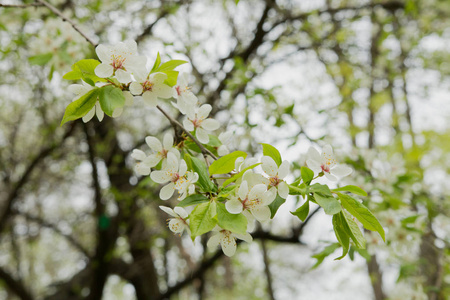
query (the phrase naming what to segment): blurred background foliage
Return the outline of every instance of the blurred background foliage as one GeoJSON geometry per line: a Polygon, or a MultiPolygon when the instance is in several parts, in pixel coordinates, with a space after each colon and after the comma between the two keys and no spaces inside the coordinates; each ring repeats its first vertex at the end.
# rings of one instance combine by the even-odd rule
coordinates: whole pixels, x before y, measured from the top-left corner
{"type": "MultiPolygon", "coordinates": [[[[374,234],[367,232],[368,250],[351,252],[350,258],[335,262],[338,253],[328,217],[317,210],[302,224],[288,213],[304,200],[292,198],[271,222],[254,232],[255,242],[249,245],[240,244],[238,254],[230,260],[218,252],[206,251],[204,239],[192,243],[189,238],[174,236],[166,227],[166,215],[156,207],[163,204],[176,205],[176,201],[162,202],[158,197],[159,187],[133,174],[130,150],[142,146],[146,135],[161,137],[172,127],[161,115],[139,103],[125,110],[121,117],[83,124],[80,120],[59,127],[65,107],[74,99],[62,77],[79,58],[95,58],[94,48],[68,22],[64,22],[40,0],[23,2],[2,0],[0,9],[0,299],[313,299],[409,299],[450,299],[450,203],[449,199],[450,137],[450,6],[448,0],[324,0],[320,1],[268,0],[173,0],[125,0],[121,1],[51,0],[51,4],[96,43],[113,44],[126,39],[136,39],[141,54],[154,60],[158,51],[164,59],[175,58],[190,61],[181,70],[192,74],[192,89],[201,101],[213,105],[213,115],[223,124],[222,128],[234,131],[233,147],[257,155],[261,153],[260,142],[273,143],[294,165],[294,174],[304,163],[304,154],[310,145],[332,144],[340,158],[356,170],[345,182],[362,186],[370,194],[364,200],[384,225],[387,233],[386,245],[374,234]],[[316,269],[310,267],[324,260],[316,269]]],[[[176,110],[167,102],[165,106],[175,117],[176,110]]]]}

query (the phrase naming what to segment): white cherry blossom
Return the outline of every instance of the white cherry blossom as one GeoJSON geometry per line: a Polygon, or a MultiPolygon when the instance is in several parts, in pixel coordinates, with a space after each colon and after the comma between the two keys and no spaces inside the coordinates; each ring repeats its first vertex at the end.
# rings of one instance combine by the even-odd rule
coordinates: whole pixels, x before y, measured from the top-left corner
{"type": "Polygon", "coordinates": [[[205,104],[193,110],[188,112],[187,117],[183,123],[184,127],[189,131],[195,131],[196,138],[203,144],[207,144],[209,141],[208,131],[212,131],[217,129],[220,127],[220,123],[216,120],[211,118],[207,118],[209,114],[212,109],[211,105],[205,104]]]}
{"type": "Polygon", "coordinates": [[[334,158],[332,147],[329,145],[324,145],[322,155],[314,148],[310,147],[307,153],[307,158],[306,162],[309,168],[317,174],[323,172],[327,179],[333,181],[337,181],[337,177],[343,177],[351,174],[353,170],[349,167],[345,165],[337,165],[335,157],[334,158]]]}
{"type": "Polygon", "coordinates": [[[122,91],[123,94],[125,98],[125,102],[123,107],[119,107],[114,110],[112,116],[114,118],[119,117],[122,113],[125,106],[132,106],[134,102],[134,98],[132,94],[128,91],[122,91]]]}
{"type": "Polygon", "coordinates": [[[249,243],[253,240],[251,235],[247,232],[245,235],[239,234],[234,233],[216,226],[217,227],[212,230],[218,232],[209,239],[207,243],[207,247],[213,249],[220,243],[223,253],[229,257],[234,255],[236,251],[236,245],[237,247],[236,240],[237,238],[245,241],[249,243]]]}
{"type": "Polygon", "coordinates": [[[173,153],[178,160],[180,158],[180,154],[178,150],[173,146],[173,137],[169,132],[164,136],[162,145],[157,138],[151,136],[147,136],[145,140],[147,144],[154,152],[153,154],[147,156],[143,151],[138,149],[134,149],[131,155],[135,160],[140,161],[136,164],[135,169],[136,173],[143,175],[149,175],[152,167],[156,166],[160,161],[166,159],[169,152],[173,153]]]}
{"type": "Polygon", "coordinates": [[[282,198],[286,199],[289,194],[289,187],[287,183],[283,180],[289,173],[290,165],[288,161],[284,160],[278,168],[277,164],[271,157],[267,156],[263,156],[261,159],[262,164],[261,166],[263,170],[269,177],[269,185],[270,189],[274,189],[278,191],[278,195],[282,198]]]}
{"type": "Polygon", "coordinates": [[[128,83],[132,81],[131,73],[136,72],[146,65],[147,58],[144,56],[137,56],[137,46],[136,42],[132,40],[127,40],[129,41],[121,42],[113,46],[109,46],[101,44],[96,47],[96,53],[102,63],[97,66],[94,71],[97,76],[101,78],[106,78],[115,75],[118,81],[122,83],[128,83]]]}
{"type": "Polygon", "coordinates": [[[167,77],[167,75],[163,73],[155,73],[148,75],[148,72],[139,72],[134,74],[137,81],[132,82],[129,88],[131,93],[136,96],[141,95],[144,102],[152,107],[156,107],[158,103],[158,98],[166,99],[171,98],[173,94],[173,91],[171,87],[164,83],[167,77]]]}
{"type": "Polygon", "coordinates": [[[233,133],[234,132],[228,131],[227,132],[223,132],[219,134],[218,138],[222,144],[222,145],[217,149],[219,156],[223,156],[229,154],[230,152],[229,148],[232,141],[233,133]]]}
{"type": "Polygon", "coordinates": [[[159,206],[159,208],[168,214],[173,217],[168,220],[168,226],[171,231],[175,233],[181,234],[186,230],[190,235],[189,221],[187,220],[188,216],[188,214],[184,208],[180,207],[176,207],[173,209],[163,206],[159,206]]]}
{"type": "MultiPolygon", "coordinates": [[[[94,87],[82,81],[82,84],[73,84],[68,87],[68,90],[73,93],[77,95],[73,100],[74,101],[78,99],[94,88],[94,87]]],[[[83,122],[86,123],[89,121],[96,115],[99,121],[102,121],[104,117],[104,113],[102,109],[101,108],[99,101],[96,101],[95,105],[94,106],[86,115],[82,117],[83,122]]]]}
{"type": "Polygon", "coordinates": [[[247,181],[243,181],[240,186],[238,192],[237,196],[230,200],[226,204],[226,208],[230,213],[234,214],[238,214],[242,212],[247,218],[250,222],[254,218],[261,222],[268,220],[270,218],[271,214],[270,210],[268,206],[273,202],[276,196],[276,191],[272,189],[273,190],[267,190],[267,186],[264,184],[258,184],[249,189],[247,181]]]}
{"type": "Polygon", "coordinates": [[[180,112],[185,115],[190,111],[197,105],[198,101],[197,97],[192,93],[188,84],[188,74],[184,73],[179,75],[177,84],[173,88],[173,97],[177,99],[177,103],[176,105],[180,112]]]}
{"type": "Polygon", "coordinates": [[[167,155],[167,160],[165,165],[161,171],[155,171],[150,174],[151,179],[157,183],[164,183],[169,182],[169,184],[163,187],[160,191],[160,197],[162,200],[166,200],[173,196],[174,190],[178,190],[180,194],[181,194],[179,198],[180,200],[186,197],[190,185],[198,179],[198,175],[191,172],[187,174],[187,166],[184,160],[179,161],[177,157],[173,153],[169,152],[167,155]]]}

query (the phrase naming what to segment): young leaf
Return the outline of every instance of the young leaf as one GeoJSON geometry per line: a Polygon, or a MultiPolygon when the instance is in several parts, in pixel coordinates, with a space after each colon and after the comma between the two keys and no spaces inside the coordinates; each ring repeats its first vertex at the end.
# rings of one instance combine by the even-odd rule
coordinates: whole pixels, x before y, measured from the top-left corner
{"type": "Polygon", "coordinates": [[[156,72],[163,72],[173,70],[178,66],[187,63],[187,61],[179,60],[171,60],[169,61],[168,61],[159,66],[155,71],[156,72]]]}
{"type": "Polygon", "coordinates": [[[365,240],[362,233],[359,228],[357,224],[352,218],[350,214],[345,211],[341,211],[339,214],[342,222],[343,228],[345,231],[355,243],[356,247],[361,248],[365,248],[365,240]]]}
{"type": "Polygon", "coordinates": [[[264,156],[268,156],[272,158],[278,166],[280,166],[282,162],[282,159],[280,154],[278,150],[274,147],[268,144],[262,143],[261,144],[263,148],[263,154],[264,156]]]}
{"type": "Polygon", "coordinates": [[[314,172],[308,168],[306,167],[301,167],[301,175],[303,182],[307,185],[309,185],[312,180],[314,176],[314,172]]]}
{"type": "Polygon", "coordinates": [[[367,194],[365,191],[358,187],[353,185],[348,185],[346,186],[334,189],[332,190],[336,192],[339,191],[347,191],[357,195],[363,196],[367,196],[367,194]]]}
{"type": "Polygon", "coordinates": [[[242,151],[235,151],[233,152],[228,154],[220,158],[212,163],[209,168],[209,172],[211,175],[216,174],[225,174],[231,172],[235,167],[235,162],[238,157],[242,157],[246,158],[248,154],[242,151]]]}
{"type": "Polygon", "coordinates": [[[159,52],[157,53],[157,57],[153,66],[150,73],[154,73],[156,69],[160,66],[161,62],[161,58],[159,52]]]}
{"type": "Polygon", "coordinates": [[[318,204],[323,208],[326,214],[333,215],[340,212],[341,210],[341,206],[338,200],[332,196],[324,195],[320,193],[316,192],[318,193],[314,193],[314,198],[317,203],[318,204]]]}
{"type": "Polygon", "coordinates": [[[297,186],[292,185],[288,185],[289,187],[289,194],[292,195],[302,195],[304,198],[306,194],[306,189],[305,187],[301,185],[297,187],[297,186]]]}
{"type": "Polygon", "coordinates": [[[224,229],[240,234],[246,234],[247,224],[247,218],[242,214],[232,214],[227,211],[225,204],[218,202],[217,205],[217,213],[218,225],[224,229]]]}
{"type": "Polygon", "coordinates": [[[190,226],[192,241],[198,236],[203,234],[213,229],[217,222],[217,219],[215,218],[216,212],[216,202],[209,202],[203,203],[198,205],[192,212],[189,217],[190,221],[190,226]]]}
{"type": "Polygon", "coordinates": [[[64,116],[61,122],[61,126],[67,122],[78,119],[82,117],[88,113],[94,106],[98,97],[99,91],[96,87],[96,89],[91,90],[85,94],[75,101],[69,104],[66,109],[64,116]]]}
{"type": "Polygon", "coordinates": [[[120,107],[123,107],[125,103],[125,98],[123,94],[121,89],[112,85],[108,85],[100,88],[99,99],[100,104],[102,109],[108,116],[112,117],[114,110],[120,107]]]}
{"type": "Polygon", "coordinates": [[[226,186],[235,181],[241,177],[242,177],[245,172],[250,169],[252,169],[257,166],[261,164],[262,163],[256,163],[258,164],[254,164],[242,170],[238,173],[228,179],[224,182],[222,186],[226,186]]]}
{"type": "Polygon", "coordinates": [[[344,208],[351,214],[358,219],[365,228],[372,231],[377,231],[380,235],[385,242],[385,233],[383,228],[379,222],[376,218],[370,211],[370,210],[361,203],[355,199],[345,194],[337,193],[338,196],[344,208]]]}
{"type": "Polygon", "coordinates": [[[297,216],[300,220],[304,222],[308,216],[309,212],[309,200],[308,200],[294,212],[291,212],[291,214],[297,216]]]}
{"type": "Polygon", "coordinates": [[[31,65],[38,65],[42,66],[46,64],[50,61],[53,56],[54,55],[50,52],[51,53],[42,54],[29,57],[28,59],[31,65]]]}
{"type": "Polygon", "coordinates": [[[317,259],[317,260],[316,264],[310,269],[314,269],[316,268],[322,263],[325,258],[331,254],[337,249],[341,246],[340,245],[339,243],[334,243],[328,246],[321,252],[312,256],[312,257],[317,259]]]}
{"type": "Polygon", "coordinates": [[[277,211],[282,204],[287,200],[281,197],[277,194],[277,195],[274,201],[268,206],[271,212],[271,218],[272,220],[277,211]]]}
{"type": "Polygon", "coordinates": [[[345,229],[344,230],[343,220],[341,220],[341,214],[334,214],[333,217],[332,222],[334,231],[337,238],[339,242],[343,249],[343,252],[341,256],[335,259],[335,260],[339,260],[345,257],[349,250],[349,244],[350,238],[345,229]]]}
{"type": "Polygon", "coordinates": [[[90,84],[93,85],[97,82],[106,82],[106,79],[96,76],[94,70],[101,63],[97,60],[93,59],[84,59],[79,61],[75,64],[77,69],[78,69],[81,74],[81,79],[90,84]]]}
{"type": "Polygon", "coordinates": [[[164,72],[167,76],[167,77],[164,82],[167,85],[171,87],[175,86],[176,85],[179,72],[178,71],[170,70],[168,71],[164,71],[163,74],[164,72]]]}
{"type": "Polygon", "coordinates": [[[195,157],[188,155],[190,154],[185,154],[184,158],[189,168],[194,171],[199,175],[199,178],[197,182],[204,192],[210,192],[217,189],[217,188],[211,181],[207,172],[206,166],[202,161],[195,157]]]}
{"type": "Polygon", "coordinates": [[[177,204],[177,206],[181,207],[185,207],[195,205],[206,202],[210,201],[209,200],[206,196],[199,194],[194,194],[187,197],[177,204]]]}

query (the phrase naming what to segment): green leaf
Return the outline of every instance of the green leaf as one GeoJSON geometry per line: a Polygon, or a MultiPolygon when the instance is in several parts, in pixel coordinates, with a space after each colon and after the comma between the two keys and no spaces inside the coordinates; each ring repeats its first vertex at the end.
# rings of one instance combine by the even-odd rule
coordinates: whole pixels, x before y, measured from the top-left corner
{"type": "Polygon", "coordinates": [[[350,214],[345,211],[343,211],[339,212],[343,227],[346,233],[348,234],[355,244],[356,248],[365,248],[365,240],[362,233],[359,228],[357,224],[352,218],[350,214]]]}
{"type": "Polygon", "coordinates": [[[301,175],[303,182],[307,185],[309,185],[312,180],[314,176],[314,172],[308,168],[303,166],[302,168],[301,166],[301,175]]]}
{"type": "Polygon", "coordinates": [[[217,196],[220,198],[228,198],[231,193],[236,189],[237,185],[231,185],[233,186],[224,187],[220,188],[217,196]]]}
{"type": "Polygon", "coordinates": [[[218,225],[224,229],[240,234],[246,234],[247,224],[248,222],[246,217],[242,214],[232,214],[228,212],[224,204],[219,202],[217,205],[217,213],[218,225]]]}
{"type": "Polygon", "coordinates": [[[241,177],[242,177],[245,172],[250,169],[252,169],[257,166],[261,164],[262,163],[256,163],[258,164],[254,164],[242,170],[238,173],[228,179],[224,182],[222,186],[226,186],[235,181],[241,177]]]}
{"type": "Polygon", "coordinates": [[[102,109],[108,116],[112,117],[114,110],[120,107],[123,107],[125,103],[125,98],[123,94],[121,89],[112,85],[108,85],[100,88],[99,99],[100,104],[102,109]]]}
{"type": "Polygon", "coordinates": [[[177,71],[171,70],[169,71],[164,71],[163,74],[164,72],[167,76],[167,77],[164,82],[166,84],[171,87],[175,86],[176,85],[179,72],[177,71]]]}
{"type": "Polygon", "coordinates": [[[288,185],[289,187],[289,194],[292,195],[302,195],[304,197],[306,194],[306,188],[301,186],[298,187],[293,185],[288,185]]]}
{"type": "Polygon", "coordinates": [[[282,204],[285,203],[286,199],[283,198],[278,195],[278,192],[275,199],[269,206],[268,204],[268,206],[271,212],[271,218],[272,220],[277,211],[282,204]]]}
{"type": "Polygon", "coordinates": [[[153,66],[150,73],[154,73],[156,69],[160,66],[161,62],[161,58],[159,52],[157,53],[157,57],[153,66]]]}
{"type": "Polygon", "coordinates": [[[78,119],[86,115],[94,106],[97,100],[99,92],[98,88],[91,90],[82,96],[78,99],[67,106],[64,116],[61,122],[61,126],[67,122],[78,119]]]}
{"type": "Polygon", "coordinates": [[[316,264],[310,269],[314,269],[316,268],[322,263],[325,258],[331,254],[337,249],[341,246],[340,245],[339,243],[334,243],[328,246],[321,252],[312,256],[312,257],[317,259],[317,260],[316,264]]]}
{"type": "Polygon", "coordinates": [[[308,200],[294,212],[291,212],[291,214],[297,216],[300,220],[304,222],[308,216],[309,212],[309,200],[308,200]]]}
{"type": "Polygon", "coordinates": [[[49,52],[51,53],[42,54],[29,57],[28,59],[31,65],[38,65],[42,66],[46,64],[50,61],[53,56],[53,53],[49,52]]]}
{"type": "Polygon", "coordinates": [[[185,207],[195,205],[209,201],[209,197],[208,199],[206,196],[199,194],[194,194],[187,197],[178,203],[177,206],[181,207],[185,207]]]}
{"type": "Polygon", "coordinates": [[[328,196],[332,197],[333,196],[328,186],[327,185],[323,185],[318,183],[315,183],[309,187],[309,191],[315,193],[319,193],[323,195],[324,196],[328,196]]]}
{"type": "Polygon", "coordinates": [[[96,76],[94,71],[96,67],[100,64],[100,61],[93,59],[83,59],[72,65],[72,70],[64,75],[63,78],[69,80],[77,80],[81,79],[93,86],[97,82],[106,82],[107,80],[103,78],[96,76]]]}
{"type": "Polygon", "coordinates": [[[217,189],[217,188],[211,181],[207,172],[207,169],[205,163],[204,163],[199,159],[188,154],[185,154],[184,158],[189,168],[199,174],[199,178],[197,182],[204,192],[210,192],[217,189]]]}
{"type": "Polygon", "coordinates": [[[235,151],[233,152],[228,154],[220,158],[212,163],[209,168],[209,172],[211,175],[216,174],[226,174],[230,172],[235,169],[235,163],[236,159],[240,157],[244,157],[244,160],[247,156],[247,153],[246,153],[242,151],[235,151]]]}
{"type": "Polygon", "coordinates": [[[262,143],[261,144],[263,148],[263,154],[264,156],[268,156],[272,158],[278,166],[280,166],[282,162],[282,159],[280,154],[278,150],[274,147],[268,144],[262,143]]]}
{"type": "Polygon", "coordinates": [[[338,196],[341,201],[343,207],[351,214],[357,219],[358,219],[365,228],[372,231],[377,231],[380,235],[385,242],[385,233],[383,228],[379,222],[376,218],[371,212],[370,210],[357,200],[353,198],[348,195],[337,193],[338,196]]]}
{"type": "Polygon", "coordinates": [[[323,194],[319,193],[314,193],[314,198],[317,203],[323,208],[326,214],[333,215],[340,212],[341,210],[341,206],[338,200],[332,196],[324,196],[323,194]]]}
{"type": "Polygon", "coordinates": [[[189,217],[190,221],[190,226],[192,241],[198,236],[210,231],[216,226],[217,220],[215,217],[216,213],[216,202],[208,202],[204,203],[198,205],[191,213],[189,217]]]}
{"type": "Polygon", "coordinates": [[[346,186],[334,189],[332,190],[336,192],[341,191],[347,191],[357,195],[363,196],[367,196],[367,193],[363,190],[357,186],[352,185],[348,185],[346,186]]]}
{"type": "Polygon", "coordinates": [[[169,61],[168,61],[159,66],[155,71],[156,72],[163,72],[173,70],[177,67],[183,64],[186,64],[187,62],[188,61],[180,60],[171,60],[169,61]]]}
{"type": "Polygon", "coordinates": [[[345,257],[349,250],[350,240],[350,238],[345,229],[343,223],[344,222],[341,218],[341,214],[335,214],[332,219],[333,227],[336,236],[339,242],[343,249],[343,252],[341,256],[335,259],[335,260],[339,260],[345,257]]]}

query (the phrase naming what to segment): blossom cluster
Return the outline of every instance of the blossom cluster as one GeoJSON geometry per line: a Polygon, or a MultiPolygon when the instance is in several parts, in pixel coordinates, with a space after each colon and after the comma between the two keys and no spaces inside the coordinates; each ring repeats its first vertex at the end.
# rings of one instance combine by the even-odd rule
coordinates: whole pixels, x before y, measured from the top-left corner
{"type": "Polygon", "coordinates": [[[82,80],[82,84],[71,85],[69,89],[78,96],[67,108],[62,123],[80,118],[86,123],[96,115],[100,122],[106,114],[111,117],[118,117],[125,106],[133,104],[135,99],[153,107],[157,106],[182,133],[175,130],[176,136],[166,133],[161,141],[157,137],[149,136],[144,139],[149,150],[134,149],[131,155],[136,161],[135,172],[142,176],[149,176],[152,181],[162,185],[159,194],[160,200],[168,200],[176,195],[180,203],[174,208],[159,206],[162,210],[171,216],[168,223],[170,230],[181,235],[186,231],[193,239],[205,233],[214,232],[207,243],[208,247],[216,247],[219,243],[227,256],[232,256],[236,250],[236,239],[251,241],[256,222],[265,222],[272,218],[289,195],[302,196],[305,200],[304,204],[292,213],[304,221],[308,214],[310,202],[321,206],[327,214],[332,215],[336,234],[343,248],[343,256],[347,253],[350,238],[358,247],[364,247],[364,242],[356,224],[348,212],[352,213],[367,229],[377,231],[384,239],[384,231],[375,218],[363,205],[349,195],[339,193],[345,191],[365,195],[364,191],[352,185],[331,191],[327,185],[312,183],[316,178],[324,176],[333,181],[350,174],[353,170],[347,166],[337,164],[331,146],[325,145],[322,155],[313,147],[308,152],[307,166],[301,167],[301,176],[287,183],[292,166],[290,162],[282,159],[278,150],[269,144],[262,144],[264,154],[260,159],[247,157],[247,153],[240,151],[232,151],[233,132],[216,133],[221,124],[210,116],[212,105],[202,104],[190,88],[187,74],[178,75],[174,68],[186,62],[179,60],[171,60],[162,64],[159,54],[152,68],[147,68],[147,58],[138,55],[135,41],[127,41],[113,46],[99,45],[95,50],[100,60],[83,60],[73,65],[72,71],[63,76],[66,80],[82,80]],[[171,104],[185,117],[181,123],[177,123],[166,114],[159,105],[171,99],[176,99],[171,104]],[[358,210],[368,211],[364,214],[354,214],[358,210]]]}

